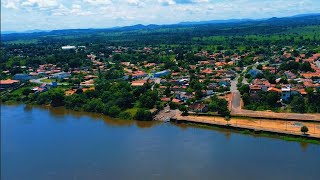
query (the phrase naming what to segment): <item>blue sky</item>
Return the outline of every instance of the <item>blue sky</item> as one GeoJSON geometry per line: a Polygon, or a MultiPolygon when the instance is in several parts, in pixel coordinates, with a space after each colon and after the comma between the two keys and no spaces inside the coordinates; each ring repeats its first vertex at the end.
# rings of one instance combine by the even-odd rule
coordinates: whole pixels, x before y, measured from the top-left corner
{"type": "Polygon", "coordinates": [[[73,28],[102,28],[131,25],[136,24],[170,24],[185,21],[217,20],[235,18],[264,18],[276,16],[281,17],[309,13],[316,13],[320,12],[320,0],[239,0],[1,0],[1,30],[6,31],[10,30],[19,31],[38,29],[45,30],[73,28]]]}

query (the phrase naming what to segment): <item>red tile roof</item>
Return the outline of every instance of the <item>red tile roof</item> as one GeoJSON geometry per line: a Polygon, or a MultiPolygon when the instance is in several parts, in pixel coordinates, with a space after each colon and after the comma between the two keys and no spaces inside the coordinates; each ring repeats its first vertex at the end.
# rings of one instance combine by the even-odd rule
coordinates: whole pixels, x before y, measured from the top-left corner
{"type": "Polygon", "coordinates": [[[6,79],[8,80],[0,80],[0,84],[5,85],[3,84],[7,85],[21,82],[17,80],[6,79]]]}

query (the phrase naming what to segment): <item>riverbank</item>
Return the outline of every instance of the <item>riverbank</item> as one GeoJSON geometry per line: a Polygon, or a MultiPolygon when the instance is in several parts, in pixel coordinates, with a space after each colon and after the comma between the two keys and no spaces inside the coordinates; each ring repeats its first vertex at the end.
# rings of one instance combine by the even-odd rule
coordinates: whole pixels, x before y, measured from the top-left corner
{"type": "Polygon", "coordinates": [[[233,129],[242,131],[247,130],[251,132],[258,133],[268,133],[283,136],[290,136],[296,138],[302,138],[314,140],[320,140],[320,123],[314,122],[303,122],[291,121],[273,120],[259,119],[237,118],[233,118],[227,123],[223,117],[213,116],[196,116],[192,115],[186,116],[182,116],[179,114],[172,120],[178,123],[194,123],[220,127],[221,128],[233,129]],[[309,130],[308,135],[303,135],[300,130],[302,126],[307,126],[309,130]]]}
{"type": "Polygon", "coordinates": [[[298,136],[300,137],[292,136],[287,134],[283,135],[285,134],[272,133],[260,131],[256,131],[245,129],[239,129],[233,128],[231,127],[227,128],[223,126],[214,125],[210,124],[199,123],[185,122],[181,122],[180,120],[179,125],[181,125],[182,124],[191,127],[208,129],[213,130],[223,131],[227,129],[229,129],[231,133],[236,133],[248,135],[258,137],[263,137],[279,139],[287,141],[291,141],[305,143],[316,144],[320,145],[320,143],[319,139],[315,139],[303,137],[298,136]]]}
{"type": "MultiPolygon", "coordinates": [[[[273,120],[267,119],[255,119],[247,117],[239,118],[232,117],[227,126],[225,119],[219,116],[199,116],[195,115],[183,116],[178,111],[171,111],[175,115],[170,118],[179,123],[192,123],[200,125],[212,126],[217,127],[224,129],[234,130],[254,135],[260,135],[265,136],[265,134],[278,136],[278,138],[286,140],[291,138],[295,141],[315,140],[319,142],[320,138],[320,123],[305,122],[289,121],[273,120]],[[309,129],[309,136],[301,135],[300,128],[305,124],[309,129]]],[[[69,110],[63,107],[54,107],[42,105],[26,105],[32,107],[39,107],[47,109],[54,111],[58,110],[61,114],[61,109],[63,109],[64,114],[73,113],[82,114],[91,115],[89,116],[96,115],[93,117],[99,117],[102,119],[108,119],[111,117],[98,113],[79,111],[69,110]]],[[[123,122],[124,120],[114,118],[113,119],[123,122]]],[[[135,120],[125,120],[125,121],[130,122],[135,120]]],[[[13,103],[14,105],[18,105],[17,103],[13,103]]],[[[144,122],[142,121],[135,121],[138,122],[144,122]]],[[[171,114],[163,112],[165,114],[171,114]]]]}

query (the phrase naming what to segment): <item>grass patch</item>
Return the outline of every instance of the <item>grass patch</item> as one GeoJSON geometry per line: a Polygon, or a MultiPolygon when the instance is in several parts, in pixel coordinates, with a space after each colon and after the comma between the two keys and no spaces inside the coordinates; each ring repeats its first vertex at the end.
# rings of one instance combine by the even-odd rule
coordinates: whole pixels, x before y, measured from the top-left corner
{"type": "Polygon", "coordinates": [[[280,136],[281,138],[282,139],[286,141],[291,141],[304,142],[312,144],[320,144],[320,141],[312,139],[308,139],[301,137],[298,138],[294,137],[284,136],[280,136]]]}
{"type": "Polygon", "coordinates": [[[49,83],[53,82],[53,80],[49,79],[42,79],[39,81],[49,83]]]}
{"type": "Polygon", "coordinates": [[[241,134],[254,134],[249,130],[243,130],[242,132],[241,130],[241,134]]]}

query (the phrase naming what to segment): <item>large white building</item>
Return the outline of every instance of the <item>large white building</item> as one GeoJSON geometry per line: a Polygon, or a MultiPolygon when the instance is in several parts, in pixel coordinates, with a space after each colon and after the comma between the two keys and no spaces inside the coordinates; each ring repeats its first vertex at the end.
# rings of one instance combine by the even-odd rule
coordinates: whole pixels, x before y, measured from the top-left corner
{"type": "Polygon", "coordinates": [[[62,46],[62,49],[65,50],[76,49],[76,46],[71,46],[67,45],[69,46],[62,46]]]}

